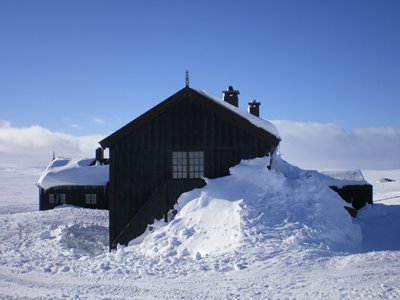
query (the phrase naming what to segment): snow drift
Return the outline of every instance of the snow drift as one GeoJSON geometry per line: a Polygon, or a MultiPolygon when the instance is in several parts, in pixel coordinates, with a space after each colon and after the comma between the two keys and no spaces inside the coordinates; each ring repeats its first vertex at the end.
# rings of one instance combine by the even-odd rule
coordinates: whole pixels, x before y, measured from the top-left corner
{"type": "Polygon", "coordinates": [[[327,186],[333,179],[315,172],[304,171],[288,164],[277,156],[274,160],[272,170],[268,170],[269,158],[260,158],[244,161],[230,169],[230,176],[216,179],[206,179],[207,185],[203,188],[183,194],[179,199],[176,206],[178,212],[174,220],[167,224],[158,222],[150,227],[151,233],[132,242],[142,253],[153,257],[158,256],[189,255],[197,260],[205,255],[215,256],[225,253],[231,253],[246,245],[266,244],[277,241],[277,247],[295,245],[305,245],[340,250],[359,248],[362,238],[360,228],[343,208],[345,202],[327,186]]]}

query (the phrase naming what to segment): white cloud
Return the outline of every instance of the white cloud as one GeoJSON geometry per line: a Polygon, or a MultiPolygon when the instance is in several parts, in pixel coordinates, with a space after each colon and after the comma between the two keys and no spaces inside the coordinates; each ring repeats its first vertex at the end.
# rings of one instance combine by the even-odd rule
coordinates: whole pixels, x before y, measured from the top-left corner
{"type": "Polygon", "coordinates": [[[0,127],[5,127],[6,128],[11,127],[11,123],[7,121],[3,120],[0,120],[0,127]]]}
{"type": "Polygon", "coordinates": [[[104,124],[105,122],[106,121],[101,118],[97,117],[92,117],[92,121],[96,124],[104,124]]]}
{"type": "Polygon", "coordinates": [[[284,159],[303,168],[312,169],[318,169],[335,168],[339,169],[348,168],[373,169],[400,169],[400,129],[394,128],[366,128],[346,129],[334,124],[326,124],[306,122],[297,122],[282,120],[272,121],[279,129],[282,139],[280,149],[284,159]]]}
{"type": "Polygon", "coordinates": [[[72,123],[74,124],[70,124],[70,127],[76,129],[81,129],[82,127],[80,125],[76,124],[72,123]]]}
{"type": "Polygon", "coordinates": [[[82,136],[75,136],[58,132],[54,132],[40,126],[36,125],[20,128],[11,126],[10,122],[0,121],[0,165],[15,167],[19,166],[34,167],[45,167],[51,159],[54,150],[58,156],[64,156],[77,158],[84,157],[94,157],[95,149],[99,146],[97,142],[105,137],[100,135],[82,136]]]}

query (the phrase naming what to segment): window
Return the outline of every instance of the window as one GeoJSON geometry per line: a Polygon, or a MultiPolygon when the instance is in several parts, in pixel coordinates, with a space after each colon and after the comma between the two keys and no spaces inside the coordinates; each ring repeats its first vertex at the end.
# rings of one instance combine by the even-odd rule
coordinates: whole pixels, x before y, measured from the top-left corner
{"type": "Polygon", "coordinates": [[[59,194],[59,200],[60,204],[65,204],[66,202],[66,194],[62,193],[63,194],[59,194]]]}
{"type": "Polygon", "coordinates": [[[64,193],[59,193],[53,194],[55,193],[50,193],[48,198],[49,204],[54,204],[56,205],[61,204],[65,204],[66,202],[66,194],[64,193]]]}
{"type": "Polygon", "coordinates": [[[183,178],[187,178],[187,152],[173,152],[173,163],[172,161],[173,167],[173,178],[176,179],[183,178]]]}
{"type": "Polygon", "coordinates": [[[184,179],[188,178],[192,179],[197,178],[202,178],[204,175],[204,151],[191,151],[189,152],[173,152],[172,157],[172,174],[174,179],[184,179]]]}
{"type": "Polygon", "coordinates": [[[97,194],[85,194],[85,204],[97,204],[97,194]]]}
{"type": "Polygon", "coordinates": [[[189,152],[189,178],[200,178],[204,176],[204,153],[199,151],[197,152],[189,152]]]}

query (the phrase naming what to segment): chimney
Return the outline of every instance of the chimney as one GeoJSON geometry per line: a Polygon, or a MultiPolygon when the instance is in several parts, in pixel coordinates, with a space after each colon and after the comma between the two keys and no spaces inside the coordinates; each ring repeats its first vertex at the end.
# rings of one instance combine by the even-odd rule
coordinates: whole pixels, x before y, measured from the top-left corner
{"type": "Polygon", "coordinates": [[[227,91],[223,91],[223,100],[228,103],[236,107],[238,107],[238,98],[239,92],[238,90],[234,90],[232,86],[229,86],[227,91]]]}
{"type": "Polygon", "coordinates": [[[100,147],[96,149],[96,161],[100,163],[102,166],[104,159],[104,150],[100,147]]]}
{"type": "Polygon", "coordinates": [[[258,102],[254,99],[252,101],[248,102],[248,112],[253,115],[259,117],[259,108],[261,104],[262,103],[258,102]]]}

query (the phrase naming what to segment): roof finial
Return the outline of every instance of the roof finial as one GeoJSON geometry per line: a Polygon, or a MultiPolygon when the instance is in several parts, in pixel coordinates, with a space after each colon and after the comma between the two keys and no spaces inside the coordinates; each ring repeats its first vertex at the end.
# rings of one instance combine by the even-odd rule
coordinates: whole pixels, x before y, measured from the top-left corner
{"type": "Polygon", "coordinates": [[[190,71],[186,70],[185,83],[185,87],[189,87],[189,72],[190,71]]]}

